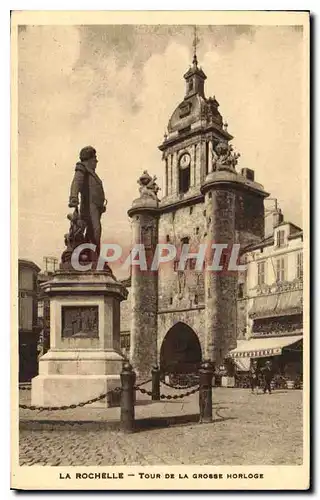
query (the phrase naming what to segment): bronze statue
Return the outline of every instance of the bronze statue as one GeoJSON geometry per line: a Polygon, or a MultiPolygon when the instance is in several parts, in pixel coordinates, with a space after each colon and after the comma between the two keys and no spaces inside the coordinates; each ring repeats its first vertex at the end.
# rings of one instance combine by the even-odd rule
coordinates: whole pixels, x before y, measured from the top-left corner
{"type": "Polygon", "coordinates": [[[69,232],[65,236],[65,243],[67,248],[62,255],[62,267],[69,267],[72,253],[77,246],[83,243],[91,243],[97,246],[95,253],[89,252],[84,252],[80,260],[87,261],[96,261],[100,252],[101,228],[101,216],[106,210],[107,199],[106,201],[102,182],[95,171],[98,162],[95,149],[91,146],[86,146],[80,152],[80,161],[76,163],[75,172],[70,191],[69,203],[69,207],[75,209],[73,214],[69,214],[70,226],[69,232]],[[79,194],[81,199],[79,204],[79,194]]]}
{"type": "Polygon", "coordinates": [[[101,215],[106,211],[106,201],[102,181],[95,172],[98,161],[96,155],[96,151],[92,146],[87,146],[80,151],[80,162],[76,162],[75,173],[71,186],[69,202],[69,207],[77,208],[79,204],[79,194],[81,194],[80,213],[80,217],[86,224],[86,230],[85,237],[87,242],[97,245],[97,252],[99,254],[101,234],[101,215]]]}

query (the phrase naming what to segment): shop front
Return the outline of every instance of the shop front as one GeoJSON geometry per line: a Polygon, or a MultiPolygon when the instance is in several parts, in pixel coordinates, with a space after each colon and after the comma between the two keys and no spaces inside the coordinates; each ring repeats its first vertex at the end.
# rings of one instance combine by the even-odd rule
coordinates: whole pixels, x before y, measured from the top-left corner
{"type": "Polygon", "coordinates": [[[226,366],[228,366],[229,375],[234,375],[234,386],[243,387],[249,387],[249,370],[253,360],[257,361],[258,372],[265,366],[266,361],[271,361],[275,384],[280,386],[289,387],[300,387],[302,383],[303,353],[303,335],[288,335],[288,336],[260,338],[252,338],[248,340],[239,340],[236,348],[229,352],[226,359],[226,366]]]}

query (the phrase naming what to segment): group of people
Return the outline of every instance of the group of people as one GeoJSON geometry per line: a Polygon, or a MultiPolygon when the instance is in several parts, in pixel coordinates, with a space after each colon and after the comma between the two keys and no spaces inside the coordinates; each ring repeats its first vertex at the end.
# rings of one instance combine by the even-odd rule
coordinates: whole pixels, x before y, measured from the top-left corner
{"type": "Polygon", "coordinates": [[[265,365],[261,369],[258,367],[258,363],[255,359],[252,364],[249,370],[251,391],[257,395],[261,380],[263,383],[263,393],[267,393],[271,394],[271,383],[273,378],[273,374],[272,365],[271,361],[266,361],[265,365]]]}

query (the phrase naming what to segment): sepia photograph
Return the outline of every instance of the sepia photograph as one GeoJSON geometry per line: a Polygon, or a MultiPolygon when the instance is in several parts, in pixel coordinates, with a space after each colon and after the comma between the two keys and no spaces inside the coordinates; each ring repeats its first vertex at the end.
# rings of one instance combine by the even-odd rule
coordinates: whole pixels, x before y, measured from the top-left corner
{"type": "Polygon", "coordinates": [[[11,189],[12,211],[12,289],[11,368],[12,374],[11,441],[12,457],[11,488],[26,490],[145,490],[284,490],[309,488],[309,74],[309,12],[278,11],[74,12],[12,12],[11,24],[12,154],[11,189]]]}

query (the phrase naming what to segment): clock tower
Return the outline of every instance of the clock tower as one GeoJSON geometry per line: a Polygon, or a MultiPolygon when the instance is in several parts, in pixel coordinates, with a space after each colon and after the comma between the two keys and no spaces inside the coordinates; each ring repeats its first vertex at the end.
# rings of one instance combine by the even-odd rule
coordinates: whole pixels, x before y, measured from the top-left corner
{"type": "Polygon", "coordinates": [[[207,77],[204,72],[198,65],[197,57],[195,53],[192,65],[184,75],[186,84],[185,97],[172,114],[168,124],[168,132],[159,148],[162,152],[165,165],[165,203],[168,204],[191,198],[200,194],[200,187],[212,166],[212,151],[220,141],[229,141],[233,138],[228,132],[218,108],[219,104],[215,97],[205,98],[204,84],[207,77]]]}
{"type": "Polygon", "coordinates": [[[150,208],[141,198],[129,211],[129,216],[135,220],[137,240],[144,242],[146,217],[154,235],[152,244],[165,243],[173,245],[177,251],[176,258],[161,265],[148,279],[133,275],[131,291],[133,308],[131,339],[132,344],[131,355],[138,373],[147,373],[156,360],[163,371],[194,372],[202,359],[209,359],[217,365],[221,364],[229,350],[236,347],[237,331],[237,298],[238,276],[236,272],[227,272],[233,245],[239,244],[241,249],[262,239],[264,235],[264,198],[269,194],[254,180],[254,171],[247,168],[236,171],[239,156],[230,143],[233,138],[223,120],[216,97],[205,97],[206,74],[198,64],[197,56],[194,52],[192,64],[185,74],[185,95],[170,117],[164,139],[159,147],[164,165],[164,197],[150,208]],[[220,243],[226,246],[221,258],[222,272],[209,269],[214,255],[212,243],[220,243]],[[204,243],[210,251],[206,253],[205,265],[200,270],[197,265],[197,257],[200,247],[204,243]],[[187,248],[186,266],[179,266],[181,254],[187,248]]]}
{"type": "Polygon", "coordinates": [[[207,357],[217,364],[222,362],[229,349],[236,347],[237,331],[237,299],[238,274],[226,272],[234,243],[240,245],[240,249],[253,242],[260,241],[264,234],[264,198],[268,195],[260,184],[255,182],[253,170],[243,168],[240,173],[236,169],[239,156],[230,143],[233,138],[219,110],[219,103],[215,96],[206,98],[205,91],[206,74],[198,64],[197,56],[194,52],[192,65],[184,75],[185,83],[185,96],[169,119],[167,133],[160,147],[164,164],[165,192],[159,206],[159,242],[170,242],[177,248],[178,258],[184,244],[189,244],[189,258],[183,271],[178,268],[178,261],[159,269],[158,284],[159,295],[158,306],[158,349],[161,359],[161,347],[171,327],[180,322],[192,328],[199,340],[202,358],[207,357]],[[195,254],[204,242],[209,249],[215,243],[221,243],[227,246],[222,255],[223,272],[208,270],[213,258],[213,251],[207,253],[205,267],[200,271],[196,269],[195,254]]]}

